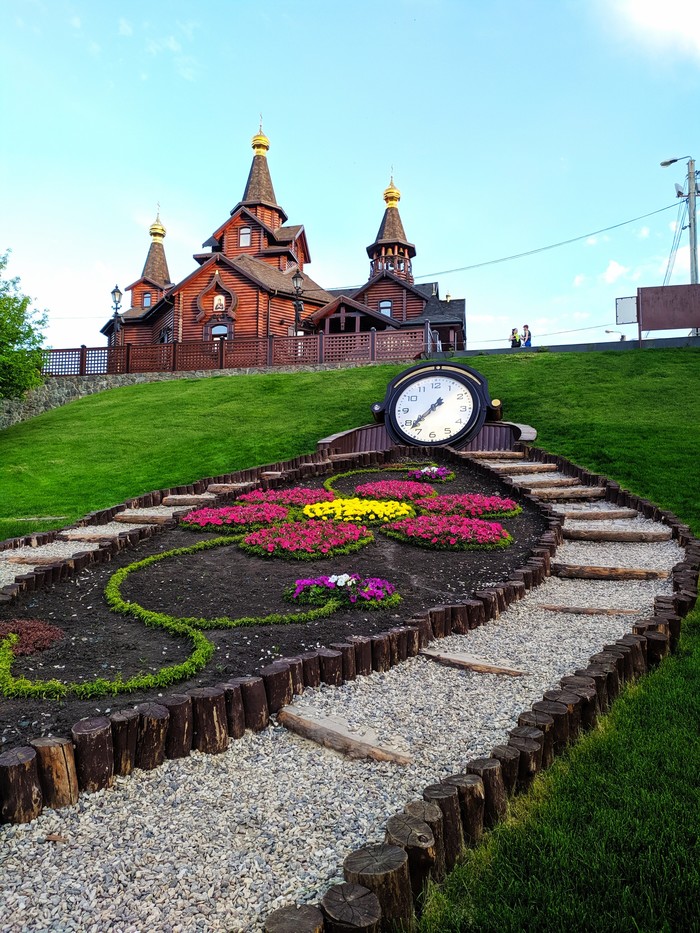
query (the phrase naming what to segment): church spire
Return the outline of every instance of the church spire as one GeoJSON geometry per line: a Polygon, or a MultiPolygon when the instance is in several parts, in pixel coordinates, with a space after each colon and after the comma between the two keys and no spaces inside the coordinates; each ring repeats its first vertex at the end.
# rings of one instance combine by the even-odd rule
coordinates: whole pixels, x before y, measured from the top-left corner
{"type": "Polygon", "coordinates": [[[252,138],[252,146],[254,153],[253,160],[241,203],[245,205],[261,205],[278,207],[272,183],[267,160],[267,153],[270,147],[270,142],[268,138],[263,132],[261,119],[259,130],[252,138]]]}
{"type": "Polygon", "coordinates": [[[167,231],[161,222],[158,209],[157,216],[150,228],[151,242],[141,278],[146,278],[153,282],[163,286],[170,284],[170,279],[163,241],[167,231]]]}
{"type": "Polygon", "coordinates": [[[407,240],[398,209],[401,193],[394,183],[393,173],[383,195],[386,207],[382,221],[374,243],[367,247],[367,252],[370,258],[370,279],[386,271],[413,284],[411,260],[416,254],[415,246],[407,240]]]}

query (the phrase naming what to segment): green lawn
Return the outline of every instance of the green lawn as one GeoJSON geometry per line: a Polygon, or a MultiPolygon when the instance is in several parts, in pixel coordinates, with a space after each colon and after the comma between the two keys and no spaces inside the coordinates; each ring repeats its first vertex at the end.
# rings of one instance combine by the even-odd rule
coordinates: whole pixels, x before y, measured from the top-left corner
{"type": "MultiPolygon", "coordinates": [[[[649,931],[700,930],[700,609],[686,619],[679,652],[652,675],[627,691],[600,727],[559,760],[512,809],[511,815],[432,897],[422,922],[423,933],[472,930],[649,931]]],[[[51,526],[50,520],[17,521],[32,516],[67,516],[59,524],[147,491],[311,452],[320,437],[370,421],[369,404],[383,398],[386,382],[403,367],[379,366],[329,372],[246,376],[134,386],[87,398],[4,431],[0,451],[0,537],[51,526]]],[[[466,360],[488,378],[492,396],[502,399],[506,419],[535,425],[539,444],[615,481],[677,514],[700,536],[700,508],[697,489],[700,471],[700,351],[681,349],[572,354],[523,353],[466,360]]]]}

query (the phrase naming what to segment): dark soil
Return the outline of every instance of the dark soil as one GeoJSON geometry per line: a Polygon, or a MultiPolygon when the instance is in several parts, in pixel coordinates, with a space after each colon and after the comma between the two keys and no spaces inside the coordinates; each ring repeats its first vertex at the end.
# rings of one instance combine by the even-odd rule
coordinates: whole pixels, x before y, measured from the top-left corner
{"type": "MultiPolygon", "coordinates": [[[[196,677],[173,686],[171,693],[213,684],[256,671],[272,659],[345,639],[348,634],[372,634],[403,622],[422,610],[468,598],[474,591],[505,580],[526,561],[545,524],[537,508],[522,500],[523,512],[514,518],[501,521],[515,539],[510,548],[494,551],[444,552],[412,547],[375,533],[375,543],[353,554],[326,560],[298,561],[252,557],[241,552],[235,545],[167,559],[131,575],[121,589],[124,597],[147,608],[178,616],[241,618],[300,610],[283,600],[283,591],[300,577],[346,572],[383,577],[395,584],[403,599],[397,608],[381,611],[351,609],[314,622],[207,630],[206,635],[216,646],[215,656],[196,677]]],[[[72,683],[121,674],[124,679],[140,672],[153,672],[186,659],[191,650],[189,641],[109,610],[103,594],[106,583],[117,569],[144,557],[215,537],[177,529],[144,541],[118,555],[109,563],[88,569],[65,582],[28,595],[0,611],[0,623],[14,618],[39,618],[63,630],[64,637],[44,651],[16,659],[12,672],[30,679],[59,679],[72,683]]],[[[161,695],[156,690],[87,700],[0,700],[0,749],[5,750],[41,735],[65,735],[80,718],[112,712],[161,695]]],[[[455,481],[435,486],[438,492],[495,494],[519,499],[508,486],[466,464],[459,464],[455,481]]],[[[349,494],[356,485],[378,477],[368,473],[337,479],[336,489],[349,494]]],[[[398,471],[382,471],[382,478],[406,478],[398,471]]],[[[303,485],[321,486],[321,479],[303,485]]]]}

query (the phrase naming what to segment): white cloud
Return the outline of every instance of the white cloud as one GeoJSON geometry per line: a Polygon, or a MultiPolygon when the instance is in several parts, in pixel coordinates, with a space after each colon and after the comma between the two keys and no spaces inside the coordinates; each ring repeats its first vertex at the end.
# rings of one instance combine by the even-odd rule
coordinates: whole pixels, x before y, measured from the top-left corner
{"type": "Polygon", "coordinates": [[[589,245],[597,245],[598,241],[597,237],[593,236],[590,236],[585,242],[589,245]]]}
{"type": "Polygon", "coordinates": [[[76,29],[81,29],[81,20],[79,16],[73,16],[69,21],[71,26],[76,29]]]}
{"type": "Polygon", "coordinates": [[[610,260],[607,268],[602,277],[607,284],[612,284],[629,272],[629,268],[622,265],[614,260],[610,260]]]}
{"type": "Polygon", "coordinates": [[[613,0],[612,8],[621,22],[629,27],[630,31],[651,47],[686,53],[694,57],[700,57],[700,5],[694,0],[667,0],[662,4],[654,0],[613,0]]]}
{"type": "Polygon", "coordinates": [[[119,21],[118,29],[119,35],[124,36],[129,36],[133,35],[133,27],[126,19],[122,18],[119,21]]]}
{"type": "Polygon", "coordinates": [[[583,274],[577,274],[573,281],[573,287],[577,288],[581,286],[586,280],[586,276],[583,274]]]}
{"type": "Polygon", "coordinates": [[[650,228],[647,226],[643,226],[640,230],[638,235],[640,239],[645,239],[649,237],[650,233],[650,228]]]}

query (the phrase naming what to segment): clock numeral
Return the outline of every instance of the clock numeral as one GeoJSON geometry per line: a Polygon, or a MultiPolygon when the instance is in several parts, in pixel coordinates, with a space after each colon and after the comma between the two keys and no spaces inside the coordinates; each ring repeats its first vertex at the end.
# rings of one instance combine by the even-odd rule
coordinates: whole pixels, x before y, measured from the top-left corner
{"type": "Polygon", "coordinates": [[[469,409],[468,408],[465,404],[464,406],[460,406],[459,411],[461,412],[465,412],[469,409]]]}
{"type": "Polygon", "coordinates": [[[401,409],[401,413],[404,414],[405,414],[409,413],[410,409],[407,407],[401,409]]]}
{"type": "Polygon", "coordinates": [[[464,398],[464,392],[461,392],[455,397],[459,400],[464,398]]]}
{"type": "Polygon", "coordinates": [[[431,382],[431,388],[436,390],[441,389],[442,385],[441,381],[439,380],[435,380],[431,382]]]}
{"type": "Polygon", "coordinates": [[[412,426],[414,420],[408,419],[404,421],[404,427],[408,427],[412,426]]]}
{"type": "Polygon", "coordinates": [[[410,402],[414,402],[418,400],[418,396],[416,395],[408,395],[407,397],[407,401],[410,402]]]}
{"type": "Polygon", "coordinates": [[[431,438],[436,438],[436,434],[435,432],[431,432],[428,436],[431,438]]]}

